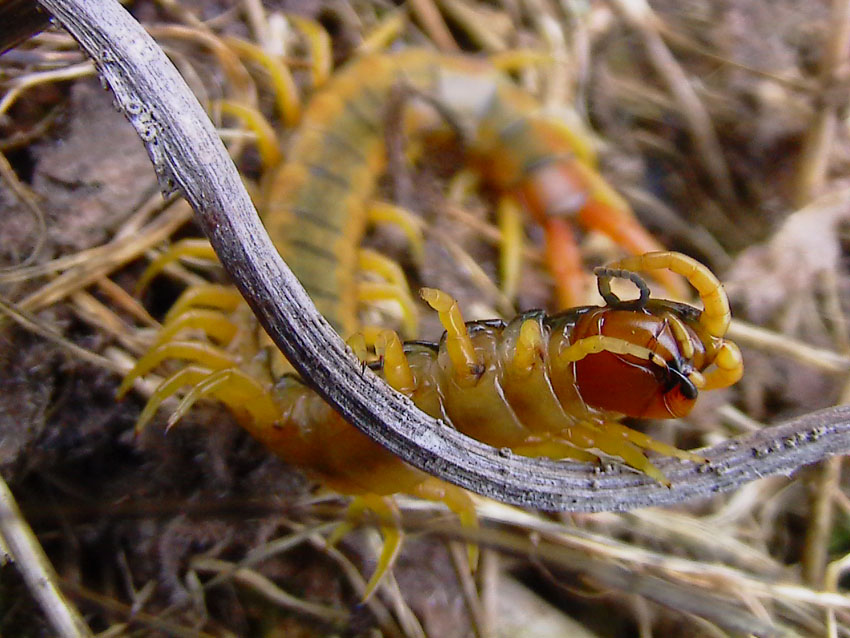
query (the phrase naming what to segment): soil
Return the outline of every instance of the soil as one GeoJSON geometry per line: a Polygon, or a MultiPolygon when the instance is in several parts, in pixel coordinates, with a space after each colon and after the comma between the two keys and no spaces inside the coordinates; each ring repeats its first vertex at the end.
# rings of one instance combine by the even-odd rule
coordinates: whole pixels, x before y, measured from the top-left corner
{"type": "MultiPolygon", "coordinates": [[[[438,534],[409,533],[389,583],[369,605],[360,601],[347,568],[372,573],[377,533],[368,525],[344,537],[332,551],[316,535],[253,566],[270,584],[295,598],[349,613],[343,623],[302,609],[228,575],[211,588],[210,558],[237,563],[277,539],[344,518],[346,502],[263,450],[217,403],[198,405],[165,437],[166,408],[140,436],[133,434],[145,391],[116,402],[116,368],[138,357],[155,332],[143,313],[160,319],[186,284],[221,275],[193,263],[164,277],[133,306],[133,289],[153,253],[143,248],[134,260],[112,266],[102,280],[68,291],[56,302],[29,310],[26,300],[75,265],[39,272],[36,267],[76,255],[83,262],[132,227],[158,189],[144,146],[95,77],[89,76],[45,82],[21,93],[12,108],[0,114],[0,150],[10,162],[24,195],[0,178],[0,299],[24,311],[56,338],[37,334],[0,313],[0,470],[59,575],[61,585],[93,630],[145,636],[492,636],[522,635],[522,625],[552,613],[551,635],[715,635],[722,623],[701,608],[700,591],[722,594],[748,614],[747,580],[710,583],[718,563],[769,585],[791,582],[818,592],[829,586],[817,573],[850,550],[850,512],[846,478],[829,481],[827,465],[755,484],[733,495],[681,508],[633,515],[537,516],[537,520],[560,524],[568,547],[597,556],[600,564],[618,564],[644,586],[659,578],[692,592],[692,605],[664,606],[651,594],[602,587],[594,574],[549,566],[527,552],[485,548],[478,574],[462,578],[464,549],[438,534]],[[836,510],[818,529],[812,514],[827,500],[836,510]],[[533,597],[498,595],[500,581],[533,597]],[[69,343],[103,358],[83,360],[69,343]],[[593,550],[573,542],[593,538],[593,550]],[[30,192],[40,214],[25,204],[30,192]]],[[[567,2],[413,2],[397,47],[428,44],[435,31],[413,5],[431,6],[464,51],[480,52],[488,19],[506,47],[542,49],[550,29],[569,55],[549,78],[521,69],[515,79],[561,110],[571,105],[584,120],[600,153],[600,173],[633,204],[639,218],[665,246],[692,254],[726,281],[736,317],[817,352],[850,355],[848,249],[850,153],[846,124],[846,42],[835,66],[824,71],[826,43],[837,28],[826,3],[794,0],[652,1],[671,58],[708,118],[730,189],[713,174],[688,117],[635,30],[606,2],[589,2],[585,12],[568,13],[567,2]],[[798,185],[814,158],[804,152],[815,120],[829,112],[835,129],[823,154],[826,170],[808,193],[798,185]]],[[[474,191],[463,203],[465,218],[453,214],[447,191],[464,158],[451,143],[381,179],[379,196],[393,198],[404,179],[426,232],[425,261],[418,265],[398,229],[376,228],[363,241],[401,263],[413,286],[426,284],[450,290],[472,320],[512,310],[496,291],[499,273],[493,193],[474,191]]],[[[680,424],[648,423],[653,434],[687,447],[701,446],[783,418],[848,401],[846,377],[756,341],[742,341],[748,373],[734,389],[708,394],[689,419],[680,424]]],[[[337,63],[351,58],[360,39],[393,9],[383,0],[351,2],[264,2],[269,25],[291,12],[319,19],[331,35],[337,63]]],[[[175,3],[138,0],[130,8],[145,25],[179,24],[197,30],[199,17],[217,34],[254,38],[247,5],[213,0],[175,3]]],[[[73,42],[56,28],[0,56],[0,98],[29,75],[82,62],[73,42]]],[[[0,565],[0,635],[53,635],[12,562],[0,565]]],[[[231,91],[231,79],[197,39],[164,36],[159,39],[191,84],[213,99],[231,91]]],[[[803,635],[826,635],[822,605],[759,591],[754,606],[776,626],[803,635]]],[[[552,280],[541,264],[542,231],[529,222],[517,310],[552,305],[552,280]]],[[[588,271],[619,253],[617,247],[597,233],[578,231],[588,271]]],[[[303,41],[290,34],[296,81],[310,94],[303,41]]],[[[250,144],[236,158],[250,183],[261,181],[262,165],[250,144]]],[[[261,71],[250,67],[262,108],[272,115],[269,84],[261,71]]],[[[534,527],[487,520],[493,529],[538,541],[534,527]]],[[[396,309],[381,306],[365,318],[399,327],[396,309]]],[[[422,337],[436,339],[441,331],[433,314],[422,311],[422,337]]],[[[174,232],[173,239],[199,234],[191,221],[174,232]]],[[[412,518],[441,516],[412,507],[412,518]]],[[[843,628],[850,624],[844,608],[835,611],[843,628]]]]}

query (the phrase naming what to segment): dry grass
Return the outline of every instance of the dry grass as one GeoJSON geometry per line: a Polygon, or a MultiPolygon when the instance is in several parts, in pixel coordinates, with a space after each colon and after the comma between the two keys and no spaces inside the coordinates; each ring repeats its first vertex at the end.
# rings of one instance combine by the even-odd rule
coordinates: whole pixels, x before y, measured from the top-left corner
{"type": "MultiPolygon", "coordinates": [[[[156,428],[137,441],[131,434],[140,400],[112,401],[120,376],[147,345],[164,311],[184,284],[215,276],[190,264],[173,268],[141,302],[128,293],[164,239],[193,234],[187,205],[161,201],[143,148],[91,77],[93,70],[65,35],[50,31],[0,57],[0,312],[0,463],[23,513],[56,569],[66,594],[101,635],[314,635],[463,636],[564,635],[614,636],[849,635],[850,599],[847,594],[850,504],[839,458],[787,479],[768,479],[687,509],[554,517],[479,500],[483,562],[475,576],[465,570],[458,541],[466,537],[433,506],[404,500],[402,513],[410,534],[391,581],[364,606],[359,601],[373,556],[374,533],[366,529],[332,548],[325,541],[329,527],[344,516],[344,504],[267,455],[213,406],[197,411],[166,439],[156,428]]],[[[550,52],[552,61],[522,69],[516,77],[550,109],[574,109],[590,123],[605,177],[631,200],[642,220],[665,244],[703,259],[725,279],[738,317],[732,334],[744,348],[749,371],[736,389],[705,398],[693,416],[683,424],[651,424],[656,433],[695,447],[792,415],[847,401],[849,363],[847,242],[849,149],[843,92],[849,5],[782,1],[602,2],[417,0],[400,10],[382,1],[281,3],[147,0],[133,6],[207,105],[222,97],[274,111],[266,74],[228,51],[222,36],[236,35],[273,46],[282,39],[297,82],[310,85],[300,40],[286,25],[281,6],[321,19],[330,28],[337,60],[349,59],[367,34],[370,47],[400,23],[399,44],[497,53],[516,48],[550,52]]],[[[426,267],[416,268],[399,233],[377,231],[366,240],[404,263],[412,280],[447,288],[477,317],[511,310],[494,284],[500,233],[485,196],[452,197],[452,176],[425,161],[409,173],[426,233],[426,267]]],[[[31,636],[47,630],[26,588],[6,569],[0,577],[0,633],[31,636]]],[[[551,292],[531,230],[518,305],[545,305],[551,292]]],[[[246,178],[257,181],[263,171],[250,134],[213,113],[246,178]]],[[[608,241],[590,233],[581,245],[588,264],[598,264],[616,253],[608,241]]],[[[434,318],[424,313],[425,336],[434,336],[434,318]]]]}

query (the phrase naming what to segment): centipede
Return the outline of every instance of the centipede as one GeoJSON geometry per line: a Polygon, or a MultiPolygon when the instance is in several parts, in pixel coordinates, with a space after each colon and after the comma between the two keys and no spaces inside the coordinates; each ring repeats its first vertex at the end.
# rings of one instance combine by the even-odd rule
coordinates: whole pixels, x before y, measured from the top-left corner
{"type": "MultiPolygon", "coordinates": [[[[382,331],[377,344],[380,360],[369,365],[394,388],[410,398],[417,408],[476,439],[520,454],[594,462],[610,456],[664,484],[668,480],[645,453],[650,451],[692,462],[705,462],[699,455],[665,444],[620,423],[623,417],[664,419],[687,416],[701,391],[727,387],[738,381],[744,369],[739,349],[725,337],[730,319],[729,305],[721,284],[706,267],[680,253],[657,252],[618,261],[596,272],[605,305],[573,308],[551,316],[536,310],[507,321],[497,320],[465,322],[457,302],[445,291],[425,287],[421,296],[438,313],[445,330],[440,342],[402,342],[394,331],[382,331]],[[665,269],[685,277],[700,295],[703,310],[681,302],[650,298],[648,286],[635,272],[665,269]],[[622,301],[610,291],[610,280],[622,276],[636,283],[642,293],[636,301],[622,301]]],[[[210,398],[223,402],[243,428],[275,454],[343,494],[356,495],[358,506],[391,513],[394,493],[406,493],[443,502],[467,525],[475,525],[475,510],[465,492],[410,467],[346,422],[294,374],[278,375],[271,353],[265,352],[244,306],[228,307],[223,295],[203,297],[189,289],[164,325],[160,342],[141,358],[124,380],[118,394],[170,359],[186,363],[164,379],[148,401],[138,421],[137,431],[146,426],[164,400],[189,387],[167,423],[174,425],[199,399],[210,398]],[[176,338],[188,328],[201,331],[196,339],[176,338]]],[[[371,593],[394,555],[399,537],[391,530],[377,571],[368,585],[371,593]]]]}
{"type": "MultiPolygon", "coordinates": [[[[377,181],[386,164],[384,105],[398,86],[434,105],[460,136],[469,162],[490,186],[537,221],[547,231],[547,257],[562,307],[576,297],[575,275],[582,270],[568,226],[574,221],[607,234],[632,256],[596,272],[605,305],[571,307],[559,313],[527,312],[510,321],[492,320],[465,323],[457,302],[442,290],[423,288],[422,297],[438,313],[445,332],[439,342],[402,341],[393,330],[380,330],[372,341],[379,358],[367,364],[420,409],[477,440],[521,454],[595,462],[610,456],[662,483],[667,480],[647,455],[648,451],[700,463],[703,458],[655,440],[620,423],[623,418],[677,418],[688,414],[700,391],[730,386],[742,375],[741,353],[725,336],[730,310],[720,283],[705,267],[684,255],[659,251],[660,246],[595,170],[575,132],[543,115],[532,98],[484,60],[411,49],[397,53],[363,55],[336,72],[308,103],[288,147],[287,160],[264,180],[259,208],[270,236],[325,318],[344,337],[362,330],[357,310],[362,302],[390,298],[402,305],[407,336],[415,332],[415,305],[400,267],[389,259],[359,246],[367,224],[380,218],[408,226],[404,211],[370,204],[377,181]],[[698,292],[704,308],[651,297],[639,272],[650,272],[675,289],[683,276],[698,292]],[[610,291],[612,278],[627,278],[640,288],[639,300],[623,302],[610,291]],[[381,282],[357,279],[364,270],[378,274],[381,282]]],[[[404,493],[443,502],[468,526],[475,526],[475,509],[467,493],[410,467],[348,424],[289,370],[233,287],[211,283],[188,287],[168,312],[156,341],[125,378],[118,393],[123,396],[137,379],[175,362],[145,405],[136,426],[141,432],[167,398],[183,397],[167,421],[170,428],[202,398],[222,402],[242,427],[274,453],[339,493],[355,496],[354,509],[368,508],[388,519],[394,516],[393,494],[404,493]]],[[[179,242],[149,266],[140,283],[145,285],[169,263],[188,255],[215,260],[210,245],[197,239],[179,242]]],[[[400,543],[398,531],[384,524],[385,546],[366,593],[373,592],[400,543]]],[[[236,50],[252,51],[244,42],[236,50]]]]}

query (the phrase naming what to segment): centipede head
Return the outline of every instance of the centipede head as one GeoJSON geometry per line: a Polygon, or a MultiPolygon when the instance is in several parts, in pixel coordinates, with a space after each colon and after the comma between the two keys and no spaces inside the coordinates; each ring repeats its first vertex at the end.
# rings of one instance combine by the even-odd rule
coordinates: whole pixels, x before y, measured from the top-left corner
{"type": "Polygon", "coordinates": [[[641,418],[675,418],[689,414],[704,383],[701,372],[710,362],[703,339],[693,325],[697,318],[691,306],[658,300],[651,300],[641,309],[603,307],[584,314],[574,328],[573,340],[601,335],[640,346],[659,356],[665,365],[633,355],[605,351],[588,355],[575,363],[575,380],[582,398],[589,406],[641,418]]]}
{"type": "Polygon", "coordinates": [[[604,351],[590,355],[575,363],[575,380],[582,398],[590,406],[635,417],[656,418],[676,418],[689,414],[701,390],[730,386],[742,376],[743,366],[738,348],[724,337],[729,321],[728,303],[719,283],[704,266],[685,256],[674,253],[651,253],[622,261],[597,271],[601,292],[606,305],[583,314],[575,325],[572,340],[601,335],[642,347],[657,356],[653,359],[604,351]],[[650,299],[648,288],[634,270],[666,268],[684,276],[697,288],[706,309],[701,310],[687,304],[660,299],[650,299]],[[630,279],[640,290],[639,300],[622,301],[610,292],[609,280],[614,277],[630,279]]]}

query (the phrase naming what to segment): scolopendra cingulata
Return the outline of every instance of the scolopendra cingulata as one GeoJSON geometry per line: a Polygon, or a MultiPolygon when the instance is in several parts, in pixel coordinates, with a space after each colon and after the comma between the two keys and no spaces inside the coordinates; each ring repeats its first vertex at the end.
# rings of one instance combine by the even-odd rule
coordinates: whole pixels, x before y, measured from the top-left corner
{"type": "MultiPolygon", "coordinates": [[[[635,254],[659,247],[592,166],[581,140],[567,127],[539,114],[534,100],[485,61],[412,49],[398,53],[363,55],[332,76],[310,101],[289,144],[288,161],[268,175],[263,185],[260,208],[270,235],[324,316],[345,337],[359,330],[358,302],[390,297],[402,304],[406,333],[416,332],[415,312],[403,274],[393,261],[358,246],[368,219],[382,217],[406,224],[403,211],[368,203],[386,161],[384,111],[390,95],[398,86],[437,108],[449,125],[459,130],[468,159],[492,188],[530,213],[548,231],[549,259],[562,305],[577,296],[575,283],[581,268],[565,218],[576,216],[586,226],[598,228],[635,254]],[[382,282],[357,280],[357,271],[376,273],[382,282]]],[[[471,437],[524,454],[594,460],[593,450],[617,456],[662,482],[665,478],[643,454],[643,448],[696,461],[700,458],[654,441],[617,423],[615,415],[668,417],[684,415],[695,397],[700,372],[716,360],[733,371],[738,361],[721,339],[726,327],[707,329],[687,307],[642,297],[641,304],[621,304],[608,295],[599,315],[579,309],[545,319],[541,313],[524,315],[509,324],[478,322],[470,324],[470,339],[454,332],[464,323],[446,293],[429,291],[429,303],[438,308],[449,335],[441,344],[401,343],[391,331],[378,338],[385,378],[432,416],[443,417],[471,437]],[[587,403],[582,393],[610,394],[610,388],[592,382],[600,366],[602,375],[625,383],[619,404],[587,403]],[[637,317],[643,317],[643,331],[658,327],[658,352],[653,354],[633,335],[626,342],[618,330],[631,329],[637,317]],[[572,334],[588,337],[566,355],[553,353],[572,334]],[[637,392],[660,405],[638,411],[637,392]],[[493,368],[511,359],[498,383],[493,368]]],[[[188,288],[169,312],[155,345],[126,378],[120,392],[168,358],[190,362],[167,378],[154,393],[138,421],[141,429],[164,399],[190,386],[170,420],[172,424],[202,396],[221,400],[249,432],[290,463],[302,467],[339,492],[358,495],[354,508],[367,507],[391,519],[393,493],[404,492],[445,502],[468,525],[474,525],[475,511],[465,492],[411,469],[350,426],[287,370],[235,290],[211,283],[188,288]],[[200,332],[201,339],[181,338],[188,328],[200,332]]],[[[715,295],[720,286],[702,267],[671,256],[664,263],[634,262],[632,267],[648,266],[676,284],[665,268],[686,275],[705,296],[715,295]]],[[[207,243],[190,239],[173,245],[141,278],[142,287],[169,262],[184,256],[215,258],[207,243]]],[[[258,112],[225,102],[223,111],[242,119],[257,131],[261,150],[274,145],[258,112]]],[[[367,591],[373,590],[401,541],[394,527],[382,526],[387,542],[367,591]]],[[[322,41],[311,22],[296,23],[310,35],[314,70],[327,67],[322,41]]],[[[247,43],[230,40],[236,52],[280,71],[275,62],[247,43]]],[[[416,113],[416,134],[435,127],[433,113],[416,113]]],[[[715,372],[713,384],[731,384],[734,373],[715,372]]],[[[709,313],[729,312],[709,299],[709,313]]],[[[288,121],[298,119],[289,94],[288,121]]],[[[292,91],[278,81],[278,93],[292,91]]],[[[316,71],[317,83],[327,73],[316,71]]]]}
{"type": "MultiPolygon", "coordinates": [[[[739,379],[743,369],[739,349],[724,338],[730,319],[729,305],[721,285],[705,266],[679,253],[659,252],[624,259],[596,272],[605,305],[577,307],[549,317],[540,311],[525,313],[508,322],[497,320],[464,323],[458,305],[446,292],[424,288],[421,295],[438,313],[446,331],[439,343],[401,342],[393,331],[382,331],[376,347],[382,359],[372,365],[392,387],[411,398],[416,407],[479,440],[523,454],[593,461],[601,454],[613,456],[663,483],[667,480],[644,453],[645,449],[699,463],[702,457],[662,443],[619,423],[623,415],[640,418],[675,418],[688,414],[700,390],[727,387],[739,379]],[[704,310],[677,302],[650,298],[649,289],[636,272],[664,269],[682,276],[698,291],[704,310]],[[622,302],[610,291],[610,279],[626,277],[640,288],[640,299],[622,302]]],[[[358,496],[357,505],[392,516],[392,493],[407,493],[444,502],[468,525],[474,525],[475,512],[465,492],[411,468],[344,421],[319,396],[291,374],[279,375],[268,349],[263,348],[245,305],[223,295],[228,290],[200,286],[188,289],[169,314],[158,341],[126,377],[118,393],[124,394],[136,380],[173,358],[188,362],[161,382],[141,414],[136,428],[144,428],[164,400],[190,386],[168,421],[170,427],[201,398],[221,400],[249,433],[286,461],[300,467],[337,491],[358,496]],[[189,328],[200,332],[194,339],[177,338],[189,328]]],[[[370,593],[389,564],[401,539],[395,529],[383,528],[387,538],[379,565],[369,585],[370,593]]]]}

